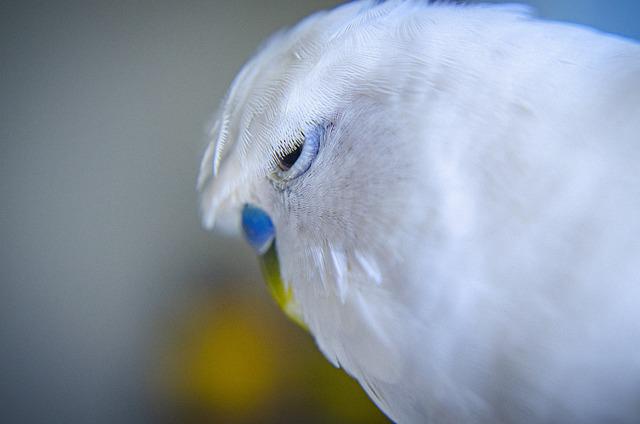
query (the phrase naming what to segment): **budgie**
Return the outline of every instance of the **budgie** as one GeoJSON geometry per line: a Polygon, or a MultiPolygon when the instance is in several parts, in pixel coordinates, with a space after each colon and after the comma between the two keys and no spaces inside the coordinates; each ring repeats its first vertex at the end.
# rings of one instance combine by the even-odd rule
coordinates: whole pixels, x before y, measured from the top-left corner
{"type": "Polygon", "coordinates": [[[270,288],[284,312],[310,332],[326,358],[352,375],[390,420],[401,423],[640,423],[640,44],[581,26],[538,19],[526,7],[514,5],[466,5],[393,0],[388,2],[356,1],[311,16],[270,38],[239,72],[214,119],[198,182],[204,226],[241,231],[260,259],[270,288]]]}

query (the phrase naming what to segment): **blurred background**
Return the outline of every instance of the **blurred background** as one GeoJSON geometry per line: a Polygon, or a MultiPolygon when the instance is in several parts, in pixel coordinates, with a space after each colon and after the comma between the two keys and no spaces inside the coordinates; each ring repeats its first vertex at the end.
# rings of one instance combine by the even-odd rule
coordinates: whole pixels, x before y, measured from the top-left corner
{"type": "MultiPolygon", "coordinates": [[[[275,29],[292,24],[312,11],[338,3],[318,0],[222,1],[4,1],[0,3],[0,193],[3,203],[0,211],[0,421],[21,423],[258,422],[386,422],[355,383],[321,358],[310,337],[284,317],[267,295],[253,254],[242,241],[204,232],[199,225],[195,187],[196,173],[205,142],[204,128],[232,79],[256,46],[275,29]]],[[[529,0],[542,16],[588,24],[607,31],[640,39],[640,2],[636,0],[529,0]]]]}

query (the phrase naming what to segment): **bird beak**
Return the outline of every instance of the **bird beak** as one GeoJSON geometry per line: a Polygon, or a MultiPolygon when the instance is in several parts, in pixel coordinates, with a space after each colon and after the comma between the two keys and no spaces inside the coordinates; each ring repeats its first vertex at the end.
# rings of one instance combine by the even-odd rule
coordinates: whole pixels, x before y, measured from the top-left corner
{"type": "Polygon", "coordinates": [[[298,305],[295,301],[291,286],[284,284],[281,274],[275,240],[275,228],[268,214],[256,206],[245,204],[242,210],[242,228],[246,239],[258,254],[261,271],[269,291],[276,302],[287,316],[302,328],[308,330],[298,305]]]}

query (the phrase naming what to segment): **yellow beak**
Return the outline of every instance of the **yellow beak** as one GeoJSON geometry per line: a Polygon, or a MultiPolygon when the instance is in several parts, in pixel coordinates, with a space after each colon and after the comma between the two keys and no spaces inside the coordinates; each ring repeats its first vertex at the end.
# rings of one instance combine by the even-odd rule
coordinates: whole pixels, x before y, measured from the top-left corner
{"type": "Polygon", "coordinates": [[[291,286],[285,286],[281,276],[279,263],[275,240],[271,244],[271,245],[265,253],[259,256],[260,267],[267,286],[272,296],[280,307],[288,317],[302,328],[309,331],[303,319],[299,306],[295,301],[291,286]]]}

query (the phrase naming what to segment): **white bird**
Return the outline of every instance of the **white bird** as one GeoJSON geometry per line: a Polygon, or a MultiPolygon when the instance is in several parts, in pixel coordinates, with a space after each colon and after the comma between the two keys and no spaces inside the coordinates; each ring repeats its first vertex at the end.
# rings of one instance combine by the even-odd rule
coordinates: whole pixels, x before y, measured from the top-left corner
{"type": "Polygon", "coordinates": [[[287,313],[309,329],[325,357],[357,379],[376,404],[393,420],[401,423],[640,422],[640,44],[579,26],[536,19],[523,6],[465,5],[408,1],[358,1],[313,15],[269,40],[236,77],[215,120],[198,179],[204,225],[242,226],[247,238],[265,261],[270,287],[287,313]]]}

